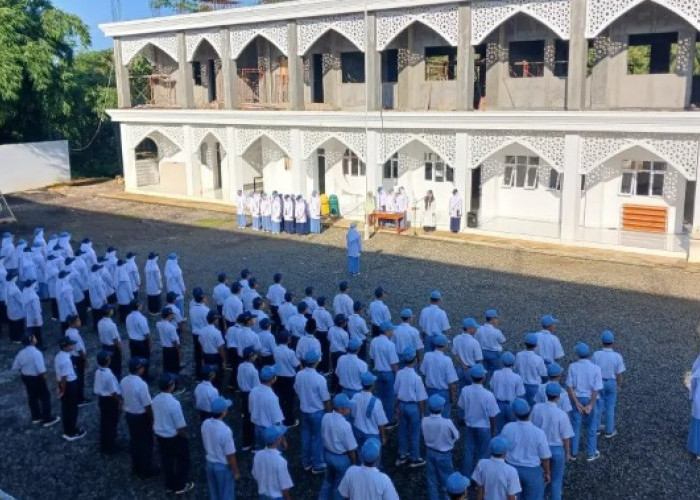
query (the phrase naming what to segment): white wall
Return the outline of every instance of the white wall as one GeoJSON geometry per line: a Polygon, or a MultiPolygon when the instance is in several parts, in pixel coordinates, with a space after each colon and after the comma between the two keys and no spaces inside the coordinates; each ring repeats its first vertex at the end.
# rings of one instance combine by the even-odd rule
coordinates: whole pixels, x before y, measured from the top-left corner
{"type": "Polygon", "coordinates": [[[0,146],[0,187],[3,193],[12,193],[31,189],[35,189],[70,180],[71,174],[68,141],[51,141],[45,142],[4,145],[0,146]]]}

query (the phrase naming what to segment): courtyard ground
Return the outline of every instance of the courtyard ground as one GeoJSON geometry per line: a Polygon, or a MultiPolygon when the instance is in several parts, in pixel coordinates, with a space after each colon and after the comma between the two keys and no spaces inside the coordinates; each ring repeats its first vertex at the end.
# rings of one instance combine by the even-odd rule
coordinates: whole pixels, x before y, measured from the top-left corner
{"type": "MultiPolygon", "coordinates": [[[[683,380],[699,349],[700,275],[676,262],[639,262],[632,254],[627,262],[591,260],[582,250],[580,256],[533,253],[516,247],[475,245],[378,234],[365,245],[360,276],[351,279],[351,297],[369,303],[378,284],[388,290],[387,300],[396,321],[399,309],[410,306],[417,315],[434,287],[442,292],[453,332],[463,317],[474,315],[481,321],[484,308],[495,307],[501,311],[508,350],[520,351],[524,332],[537,330],[539,315],[550,312],[562,320],[559,331],[568,362],[573,360],[573,344],[582,339],[597,349],[600,332],[605,328],[613,329],[628,367],[619,403],[618,434],[613,440],[600,439],[601,459],[591,464],[580,460],[567,468],[564,497],[577,499],[690,498],[700,492],[700,464],[684,450],[691,409],[683,380]]],[[[299,296],[307,284],[317,285],[318,294],[332,298],[341,279],[346,279],[343,229],[330,229],[320,235],[305,237],[264,235],[235,229],[231,215],[219,212],[163,206],[98,197],[117,188],[109,183],[27,193],[9,198],[19,222],[5,226],[20,237],[30,237],[35,226],[42,225],[48,234],[62,230],[71,231],[75,243],[90,235],[99,254],[112,244],[123,254],[134,250],[141,267],[149,251],[159,251],[162,257],[175,250],[180,256],[187,286],[213,288],[217,272],[226,271],[231,277],[247,266],[267,289],[276,270],[285,273],[285,287],[299,296]]],[[[60,428],[38,429],[30,424],[22,386],[10,367],[17,347],[8,343],[6,330],[0,339],[0,488],[18,499],[51,498],[164,498],[162,477],[145,481],[131,477],[128,452],[106,458],[98,453],[98,407],[94,404],[80,410],[79,422],[88,430],[87,438],[70,444],[60,439],[60,428]]],[[[426,498],[424,470],[394,468],[398,430],[394,429],[384,463],[402,498],[426,498]]],[[[190,390],[180,397],[191,431],[192,478],[198,484],[188,498],[207,498],[202,449],[190,390]]],[[[323,478],[304,474],[299,459],[299,428],[289,431],[290,449],[286,452],[295,486],[294,499],[316,499],[323,478]]],[[[238,453],[243,478],[237,486],[238,498],[255,498],[255,483],[249,473],[252,461],[250,453],[238,453]]],[[[58,332],[56,323],[45,327],[47,366],[52,370],[58,332]]],[[[96,335],[85,331],[92,367],[97,348],[96,335]]],[[[191,364],[191,336],[185,336],[186,360],[191,364]]],[[[228,418],[239,443],[239,418],[228,418]]],[[[120,423],[120,443],[127,446],[125,422],[120,423]]],[[[155,349],[154,367],[160,368],[160,348],[155,349]]],[[[460,467],[461,453],[455,453],[455,467],[460,467]]]]}

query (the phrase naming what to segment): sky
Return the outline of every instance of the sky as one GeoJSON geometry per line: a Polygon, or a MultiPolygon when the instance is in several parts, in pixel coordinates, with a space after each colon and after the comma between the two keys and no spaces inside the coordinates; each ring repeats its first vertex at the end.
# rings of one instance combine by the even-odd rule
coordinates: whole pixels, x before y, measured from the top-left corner
{"type": "MultiPolygon", "coordinates": [[[[90,28],[93,49],[106,49],[112,47],[112,40],[104,37],[98,26],[99,24],[119,20],[124,21],[151,17],[152,15],[148,0],[121,0],[121,19],[113,19],[112,12],[112,0],[53,0],[54,6],[62,10],[78,15],[90,28]]],[[[254,0],[244,0],[240,3],[248,4],[255,3],[254,0]]]]}

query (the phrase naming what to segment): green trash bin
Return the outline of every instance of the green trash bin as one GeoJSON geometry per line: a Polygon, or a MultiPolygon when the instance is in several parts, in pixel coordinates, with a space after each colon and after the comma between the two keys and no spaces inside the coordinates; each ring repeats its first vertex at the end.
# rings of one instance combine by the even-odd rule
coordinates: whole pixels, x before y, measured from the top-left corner
{"type": "Polygon", "coordinates": [[[339,216],[340,214],[339,207],[339,203],[337,195],[334,194],[329,197],[330,213],[333,216],[339,216]]]}

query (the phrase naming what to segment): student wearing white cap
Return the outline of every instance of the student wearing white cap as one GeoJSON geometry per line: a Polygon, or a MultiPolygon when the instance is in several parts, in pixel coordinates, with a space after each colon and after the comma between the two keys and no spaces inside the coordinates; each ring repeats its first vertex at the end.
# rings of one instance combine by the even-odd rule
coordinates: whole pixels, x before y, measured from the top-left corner
{"type": "Polygon", "coordinates": [[[559,339],[555,334],[556,328],[560,321],[549,314],[541,317],[541,322],[542,330],[537,333],[538,340],[535,352],[548,364],[558,361],[564,357],[564,352],[559,339]]]}
{"type": "Polygon", "coordinates": [[[441,293],[437,290],[432,290],[429,296],[430,304],[422,309],[419,318],[419,325],[424,337],[423,340],[425,348],[425,352],[429,352],[433,350],[432,338],[436,335],[441,334],[445,334],[450,330],[450,325],[445,311],[440,308],[440,304],[442,299],[441,293]]]}
{"type": "Polygon", "coordinates": [[[458,366],[457,372],[460,384],[460,389],[465,386],[471,384],[471,378],[468,373],[472,366],[483,362],[483,356],[481,346],[475,338],[476,331],[480,326],[474,318],[467,318],[462,321],[462,332],[452,339],[452,352],[457,362],[458,366]]]}
{"type": "Polygon", "coordinates": [[[547,377],[547,370],[543,359],[535,352],[538,342],[538,335],[533,333],[528,333],[524,340],[525,350],[521,351],[516,354],[514,366],[514,371],[522,377],[526,393],[525,398],[530,406],[534,404],[534,398],[537,393],[542,382],[547,377]]]}
{"type": "Polygon", "coordinates": [[[270,426],[263,431],[263,438],[266,444],[266,448],[257,452],[253,458],[252,474],[258,486],[259,499],[278,499],[291,500],[290,490],[293,486],[293,482],[290,476],[287,462],[279,451],[288,427],[280,426],[270,426]]]}
{"type": "Polygon", "coordinates": [[[425,460],[420,457],[420,419],[424,412],[424,406],[428,396],[422,380],[415,370],[416,352],[412,347],[407,347],[401,355],[404,366],[397,374],[394,389],[396,396],[396,407],[395,414],[399,422],[399,442],[398,457],[394,465],[398,466],[408,463],[409,467],[419,467],[425,465],[425,460]]]}
{"type": "Polygon", "coordinates": [[[335,370],[341,390],[348,398],[352,399],[354,395],[358,393],[362,390],[361,377],[368,369],[367,363],[360,359],[357,354],[361,344],[360,340],[356,338],[350,338],[347,348],[348,352],[339,357],[337,363],[335,370]]]}
{"type": "Polygon", "coordinates": [[[548,438],[544,431],[534,425],[530,420],[531,407],[523,398],[516,398],[512,405],[513,412],[517,420],[506,425],[500,435],[511,443],[511,447],[507,454],[506,461],[517,470],[522,489],[521,499],[526,500],[538,500],[544,498],[545,486],[551,481],[550,470],[550,459],[552,455],[548,443],[548,438]]]}
{"type": "Polygon", "coordinates": [[[459,379],[455,370],[452,359],[445,352],[449,340],[443,334],[438,334],[433,337],[432,342],[435,349],[431,352],[427,352],[422,361],[420,368],[421,373],[425,376],[425,383],[428,395],[438,394],[448,402],[443,409],[443,416],[447,418],[450,414],[451,402],[456,400],[456,383],[459,379]]]}
{"type": "MultiPolygon", "coordinates": [[[[541,385],[535,397],[535,403],[543,403],[548,401],[546,393],[546,387],[549,382],[556,382],[561,384],[561,377],[564,370],[559,364],[555,362],[548,365],[547,368],[548,382],[541,385]]],[[[557,406],[569,415],[571,414],[572,408],[571,402],[567,391],[560,384],[561,392],[560,396],[557,400],[557,406]]]]}
{"type": "MultiPolygon", "coordinates": [[[[373,339],[370,345],[370,356],[373,362],[373,366],[374,372],[377,377],[377,381],[376,385],[377,395],[381,400],[384,408],[390,412],[395,405],[395,394],[394,389],[395,375],[398,370],[398,356],[395,345],[390,340],[393,334],[394,326],[390,323],[386,322],[381,325],[381,329],[383,334],[373,339]]],[[[387,415],[390,421],[389,427],[393,427],[396,423],[395,416],[391,414],[387,415]]]]}
{"type": "Polygon", "coordinates": [[[161,309],[161,297],[163,285],[162,275],[158,265],[158,254],[152,251],[148,256],[144,269],[146,283],[147,301],[149,313],[155,315],[159,313],[161,309]]]}
{"type": "Polygon", "coordinates": [[[426,448],[426,471],[428,496],[429,500],[437,500],[447,498],[446,494],[448,478],[454,471],[452,452],[455,444],[459,438],[459,433],[451,419],[445,418],[442,414],[446,401],[440,394],[433,394],[428,400],[429,416],[422,417],[421,428],[426,448]]]}
{"type": "Polygon", "coordinates": [[[235,481],[241,479],[236,457],[236,449],[231,428],[223,421],[232,405],[231,401],[218,396],[211,403],[212,415],[201,424],[201,435],[206,458],[206,474],[210,500],[229,500],[235,497],[235,481]]]}
{"type": "Polygon", "coordinates": [[[275,393],[272,388],[276,381],[276,367],[267,365],[262,368],[259,375],[261,383],[252,389],[249,396],[249,405],[252,423],[255,425],[256,450],[264,449],[265,445],[263,434],[265,428],[275,425],[282,425],[284,418],[278,397],[275,393]]]}
{"type": "Polygon", "coordinates": [[[507,439],[497,436],[491,440],[489,445],[490,457],[481,459],[478,463],[472,477],[477,486],[477,497],[482,500],[516,500],[516,496],[522,491],[517,471],[514,467],[505,462],[506,455],[511,446],[507,439]]]}
{"type": "Polygon", "coordinates": [[[379,459],[381,447],[379,441],[373,438],[367,440],[360,450],[361,466],[352,466],[348,469],[339,486],[338,491],[342,497],[351,500],[400,500],[396,490],[390,478],[379,470],[376,465],[379,459]]]}
{"type": "MultiPolygon", "coordinates": [[[[371,372],[367,371],[362,374],[360,379],[363,390],[352,397],[352,401],[355,405],[352,409],[352,417],[353,431],[359,446],[363,446],[364,442],[371,438],[375,438],[384,446],[387,442],[386,430],[385,427],[388,421],[385,411],[380,400],[372,394],[372,390],[377,378],[371,372]]],[[[377,462],[381,465],[381,456],[377,462]]]]}
{"type": "Polygon", "coordinates": [[[546,387],[546,395],[549,400],[545,403],[538,403],[532,408],[531,420],[533,424],[543,430],[546,434],[551,453],[550,466],[551,471],[550,496],[551,500],[561,500],[563,484],[565,465],[570,458],[570,441],[574,433],[567,413],[560,409],[557,404],[562,392],[560,384],[556,382],[549,382],[546,387]]]}
{"type": "Polygon", "coordinates": [[[580,341],[574,348],[579,360],[569,365],[566,383],[573,408],[571,419],[574,433],[571,443],[571,454],[573,460],[578,455],[582,424],[587,425],[587,461],[593,461],[600,457],[600,453],[597,449],[597,436],[598,414],[596,402],[599,394],[603,388],[602,373],[600,368],[590,361],[590,346],[580,341]]]}
{"type": "Polygon", "coordinates": [[[473,384],[462,388],[458,402],[458,407],[463,410],[466,427],[465,433],[464,456],[462,464],[462,473],[470,478],[477,460],[487,457],[489,440],[495,435],[496,425],[496,417],[499,412],[499,407],[493,394],[482,386],[487,372],[483,366],[478,364],[469,369],[473,384]]]}
{"type": "Polygon", "coordinates": [[[410,347],[416,351],[418,363],[422,360],[424,347],[419,331],[412,324],[413,313],[411,309],[406,308],[401,311],[400,315],[402,322],[396,326],[392,340],[396,346],[397,352],[401,352],[410,347]]]}
{"type": "Polygon", "coordinates": [[[502,345],[507,341],[501,330],[497,328],[500,323],[500,316],[498,311],[494,309],[489,309],[485,311],[485,323],[479,327],[475,336],[476,340],[480,343],[484,359],[483,364],[490,376],[494,371],[501,368],[501,353],[503,349],[502,345]]]}
{"type": "Polygon", "coordinates": [[[496,370],[493,374],[489,383],[492,391],[497,401],[500,412],[497,417],[497,422],[496,433],[500,433],[504,425],[515,420],[511,407],[512,402],[518,397],[524,397],[526,393],[522,378],[519,374],[515,373],[512,368],[515,362],[515,357],[511,352],[507,351],[502,354],[501,359],[503,368],[496,370]]]}
{"type": "Polygon", "coordinates": [[[346,420],[355,405],[345,394],[339,393],[332,399],[333,411],[324,415],[321,422],[321,433],[323,442],[326,467],[324,479],[319,496],[319,500],[333,500],[337,495],[338,486],[348,468],[357,461],[356,452],[358,445],[352,431],[351,424],[346,420]]]}
{"type": "Polygon", "coordinates": [[[385,322],[391,322],[391,314],[384,301],[384,297],[386,293],[382,286],[375,288],[374,294],[375,298],[369,305],[368,311],[372,330],[372,335],[376,336],[380,334],[380,325],[385,322]]]}
{"type": "Polygon", "coordinates": [[[605,330],[601,336],[602,350],[596,351],[592,357],[592,362],[600,368],[603,382],[603,388],[598,399],[598,403],[599,421],[604,414],[604,429],[606,438],[613,438],[617,433],[615,426],[615,411],[618,393],[622,382],[622,375],[626,369],[622,356],[617,352],[613,350],[614,338],[614,334],[609,330],[605,330]]]}

